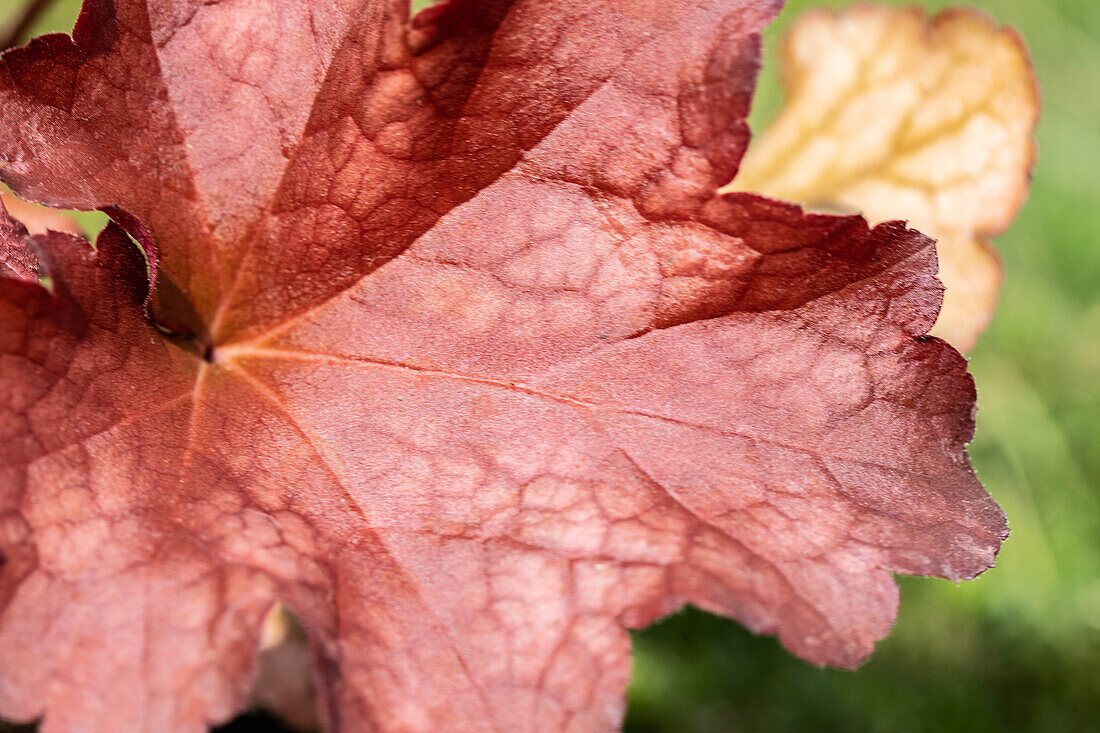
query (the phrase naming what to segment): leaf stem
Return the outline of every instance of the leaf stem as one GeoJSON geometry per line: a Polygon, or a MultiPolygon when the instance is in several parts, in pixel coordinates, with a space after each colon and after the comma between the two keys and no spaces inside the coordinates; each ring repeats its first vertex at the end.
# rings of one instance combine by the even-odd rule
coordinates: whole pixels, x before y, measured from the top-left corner
{"type": "Polygon", "coordinates": [[[23,10],[0,36],[0,51],[6,50],[24,41],[32,26],[55,0],[30,0],[23,10]]]}

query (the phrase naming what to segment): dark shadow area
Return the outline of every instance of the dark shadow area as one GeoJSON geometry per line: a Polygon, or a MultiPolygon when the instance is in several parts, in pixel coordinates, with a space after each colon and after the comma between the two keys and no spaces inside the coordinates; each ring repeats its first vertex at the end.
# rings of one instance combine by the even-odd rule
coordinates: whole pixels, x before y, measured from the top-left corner
{"type": "Polygon", "coordinates": [[[28,724],[14,724],[0,721],[0,733],[35,733],[38,727],[36,723],[28,724]]]}
{"type": "Polygon", "coordinates": [[[212,733],[297,733],[294,729],[287,727],[276,718],[269,714],[262,712],[251,712],[237,718],[225,725],[212,729],[212,733]]]}
{"type": "MultiPolygon", "coordinates": [[[[276,717],[263,712],[249,712],[238,717],[227,724],[213,728],[211,733],[300,733],[282,724],[276,717]]],[[[0,733],[36,733],[38,724],[24,724],[20,725],[7,723],[0,721],[0,733]]]]}

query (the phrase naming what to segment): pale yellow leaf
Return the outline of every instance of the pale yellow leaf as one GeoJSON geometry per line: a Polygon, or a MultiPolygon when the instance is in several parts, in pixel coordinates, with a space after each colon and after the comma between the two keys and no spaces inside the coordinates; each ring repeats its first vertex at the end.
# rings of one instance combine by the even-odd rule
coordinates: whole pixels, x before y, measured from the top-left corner
{"type": "Polygon", "coordinates": [[[1026,48],[1014,30],[1000,27],[976,10],[947,10],[932,18],[919,8],[859,4],[841,12],[814,10],[799,16],[783,41],[782,56],[787,103],[770,127],[752,143],[738,175],[726,190],[752,191],[801,203],[811,209],[858,212],[874,222],[901,219],[938,240],[942,279],[946,288],[944,308],[933,332],[964,350],[971,347],[992,316],[1001,277],[999,261],[988,240],[1010,225],[1026,195],[1035,154],[1033,132],[1038,116],[1039,94],[1026,48]]]}

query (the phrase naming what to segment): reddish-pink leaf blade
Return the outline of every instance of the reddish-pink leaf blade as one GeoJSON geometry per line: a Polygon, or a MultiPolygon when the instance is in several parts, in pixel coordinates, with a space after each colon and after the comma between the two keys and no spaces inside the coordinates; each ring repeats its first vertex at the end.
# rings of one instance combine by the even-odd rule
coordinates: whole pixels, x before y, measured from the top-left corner
{"type": "Polygon", "coordinates": [[[249,637],[266,608],[265,578],[248,569],[222,566],[176,520],[186,511],[173,490],[186,449],[188,414],[193,410],[193,358],[164,343],[142,316],[148,273],[140,255],[120,229],[108,227],[94,252],[85,241],[56,233],[38,239],[55,280],[54,295],[0,279],[0,429],[0,550],[5,561],[0,569],[0,666],[6,671],[0,701],[4,715],[26,720],[46,714],[43,730],[197,730],[206,720],[230,715],[244,693],[253,645],[249,637]]]}
{"type": "Polygon", "coordinates": [[[678,188],[688,183],[697,198],[729,178],[748,138],[743,120],[756,69],[755,32],[779,9],[776,0],[684,0],[674,3],[525,2],[457,0],[435,10],[407,34],[401,24],[404,2],[357,0],[327,10],[301,0],[283,0],[274,12],[264,3],[145,8],[141,0],[88,4],[72,43],[56,35],[8,53],[0,96],[14,111],[5,139],[21,141],[0,154],[11,161],[3,178],[30,198],[75,208],[123,207],[143,221],[158,241],[163,277],[191,294],[188,308],[166,293],[161,319],[194,331],[249,332],[334,294],[399,252],[449,210],[511,167],[581,105],[601,124],[581,123],[589,154],[579,157],[571,140],[552,159],[582,171],[600,163],[610,184],[639,186],[671,159],[678,188]],[[196,73],[194,57],[210,58],[210,73],[196,73]],[[625,129],[638,117],[649,118],[645,128],[625,129]],[[639,158],[631,147],[645,144],[651,152],[639,158]]]}
{"type": "Polygon", "coordinates": [[[890,571],[970,577],[989,565],[1005,531],[1002,513],[974,480],[963,451],[972,430],[973,387],[960,357],[940,341],[924,338],[941,301],[929,240],[894,223],[869,230],[862,218],[813,215],[761,197],[715,193],[737,168],[759,48],[756,33],[777,3],[719,0],[558,3],[452,1],[405,27],[401,4],[351,0],[328,8],[281,0],[274,19],[254,2],[204,4],[88,1],[74,43],[55,35],[3,57],[0,152],[13,185],[40,200],[109,209],[116,219],[95,250],[57,234],[41,240],[55,290],[0,279],[0,712],[23,719],[45,714],[45,730],[198,730],[244,702],[260,620],[276,600],[298,612],[311,636],[323,719],[331,730],[607,730],[620,722],[630,657],[626,633],[689,601],[738,618],[814,662],[856,665],[891,625],[897,602],[890,571]],[[144,315],[151,273],[157,271],[155,313],[171,336],[144,315]],[[149,269],[122,227],[158,258],[149,269]]]}
{"type": "Polygon", "coordinates": [[[262,224],[258,213],[267,211],[286,165],[286,157],[299,145],[313,100],[337,49],[365,27],[374,29],[359,41],[375,43],[400,3],[365,0],[262,0],[226,4],[148,3],[143,0],[87,0],[72,39],[59,35],[47,36],[5,54],[0,79],[0,98],[9,111],[0,118],[0,158],[9,161],[1,177],[26,198],[68,208],[89,209],[116,206],[137,217],[157,239],[165,285],[160,294],[162,319],[179,329],[202,330],[212,317],[242,249],[262,224]]]}
{"type": "Polygon", "coordinates": [[[22,280],[38,282],[38,259],[28,245],[29,234],[25,226],[10,215],[2,201],[0,201],[0,276],[22,280]]]}

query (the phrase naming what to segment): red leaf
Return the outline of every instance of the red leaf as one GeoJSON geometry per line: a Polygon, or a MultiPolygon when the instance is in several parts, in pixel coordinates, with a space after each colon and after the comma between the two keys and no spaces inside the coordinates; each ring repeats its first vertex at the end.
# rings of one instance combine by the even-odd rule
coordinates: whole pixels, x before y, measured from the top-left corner
{"type": "Polygon", "coordinates": [[[38,282],[38,262],[29,242],[29,233],[22,223],[11,217],[2,199],[0,199],[0,277],[4,277],[33,282],[38,282]]]}
{"type": "Polygon", "coordinates": [[[194,730],[233,714],[246,696],[261,618],[280,599],[299,614],[310,633],[323,719],[331,730],[605,730],[620,722],[630,659],[627,633],[688,602],[737,618],[813,662],[855,666],[892,624],[898,598],[891,571],[968,578],[989,566],[1005,533],[1004,517],[973,476],[963,450],[972,433],[974,388],[959,354],[926,334],[941,302],[932,241],[893,222],[869,230],[862,218],[822,216],[749,194],[717,195],[742,156],[761,28],[780,3],[760,0],[556,1],[451,0],[406,24],[404,3],[360,0],[195,3],[89,0],[73,37],[49,36],[4,56],[0,88],[1,173],[19,194],[59,206],[108,209],[116,218],[93,250],[62,234],[38,240],[54,291],[8,279],[0,283],[0,712],[19,719],[45,715],[45,731],[194,730]],[[152,271],[127,234],[157,258],[151,320],[145,306],[152,271]]]}

